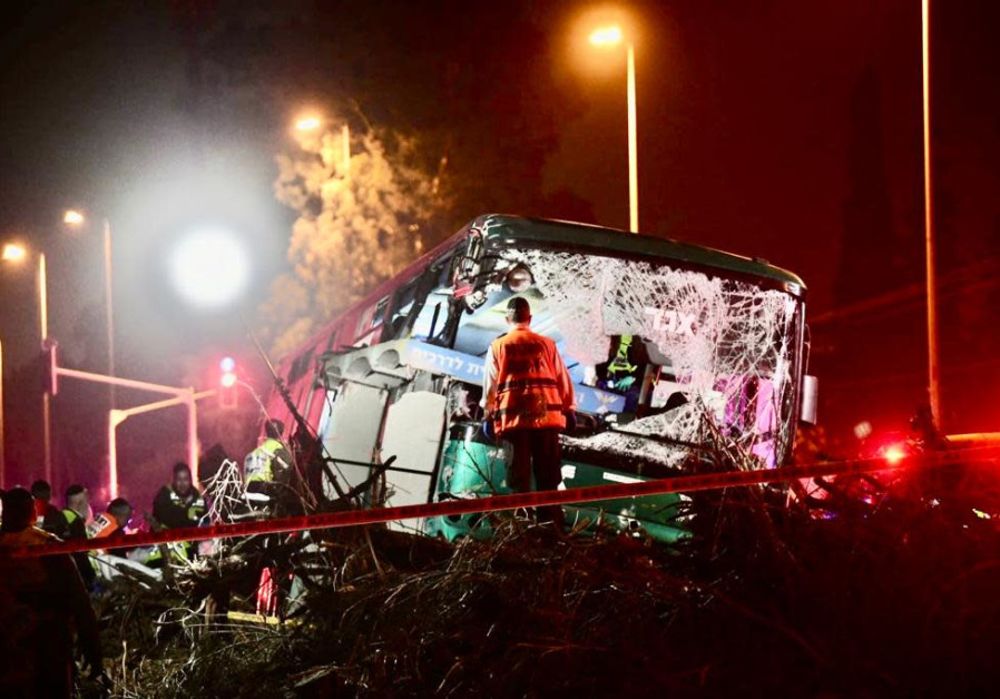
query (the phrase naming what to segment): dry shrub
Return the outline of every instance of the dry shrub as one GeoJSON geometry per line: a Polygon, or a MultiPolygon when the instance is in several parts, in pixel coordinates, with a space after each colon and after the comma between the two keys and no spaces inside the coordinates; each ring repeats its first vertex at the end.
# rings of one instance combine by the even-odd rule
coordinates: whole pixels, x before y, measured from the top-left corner
{"type": "MultiPolygon", "coordinates": [[[[191,608],[226,575],[234,591],[253,579],[264,560],[305,576],[305,602],[284,625],[202,624],[200,614],[169,623],[178,630],[157,640],[138,623],[115,667],[116,693],[128,697],[345,696],[622,696],[751,694],[885,696],[968,693],[998,680],[993,658],[1000,613],[1000,539],[994,521],[981,515],[998,510],[994,475],[968,467],[911,476],[876,493],[870,504],[849,499],[826,503],[826,520],[807,507],[786,507],[783,492],[746,488],[702,494],[693,499],[692,539],[671,549],[640,537],[603,532],[559,536],[547,526],[498,517],[496,537],[488,541],[465,541],[455,546],[377,528],[329,533],[311,553],[303,540],[282,540],[280,548],[244,547],[242,563],[204,568],[196,579],[180,579],[191,608]]],[[[155,599],[115,605],[133,612],[155,599]]]]}

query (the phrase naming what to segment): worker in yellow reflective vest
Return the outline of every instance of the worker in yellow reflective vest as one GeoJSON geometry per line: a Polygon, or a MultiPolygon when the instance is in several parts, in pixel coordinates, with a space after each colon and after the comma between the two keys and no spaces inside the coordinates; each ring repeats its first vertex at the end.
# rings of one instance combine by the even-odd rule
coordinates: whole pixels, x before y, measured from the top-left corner
{"type": "Polygon", "coordinates": [[[201,519],[206,513],[205,497],[194,487],[191,469],[186,463],[180,462],[174,465],[171,483],[162,487],[154,500],[152,513],[158,529],[193,527],[198,526],[201,519]]]}
{"type": "MultiPolygon", "coordinates": [[[[191,469],[186,463],[178,462],[173,467],[171,483],[162,487],[154,499],[152,515],[152,526],[154,531],[182,528],[195,527],[199,525],[207,510],[204,496],[194,487],[191,469]]],[[[146,566],[155,567],[162,564],[164,556],[168,555],[174,562],[187,562],[195,552],[196,546],[181,542],[173,542],[156,547],[145,561],[146,566]]]]}
{"type": "MultiPolygon", "coordinates": [[[[89,493],[83,485],[75,484],[68,487],[65,496],[65,508],[61,511],[66,525],[56,534],[65,541],[87,539],[86,523],[90,515],[89,493]]],[[[87,553],[79,552],[71,555],[88,590],[93,590],[96,582],[96,573],[87,553]]]]}
{"type": "Polygon", "coordinates": [[[280,420],[272,419],[265,422],[264,439],[260,445],[246,456],[244,463],[244,476],[248,491],[273,495],[276,491],[275,485],[287,483],[292,463],[292,457],[282,440],[284,425],[280,420]]]}

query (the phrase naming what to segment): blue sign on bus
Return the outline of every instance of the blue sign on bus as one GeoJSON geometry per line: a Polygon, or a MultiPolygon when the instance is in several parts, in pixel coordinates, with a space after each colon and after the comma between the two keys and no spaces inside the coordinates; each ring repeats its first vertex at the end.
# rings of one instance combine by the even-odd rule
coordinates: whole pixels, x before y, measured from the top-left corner
{"type": "MultiPolygon", "coordinates": [[[[400,352],[400,359],[403,364],[434,373],[447,375],[464,382],[479,385],[483,383],[484,359],[450,349],[415,340],[410,340],[405,342],[400,352]]],[[[590,413],[621,412],[624,408],[625,400],[622,396],[581,384],[577,382],[574,387],[578,411],[590,413]]]]}

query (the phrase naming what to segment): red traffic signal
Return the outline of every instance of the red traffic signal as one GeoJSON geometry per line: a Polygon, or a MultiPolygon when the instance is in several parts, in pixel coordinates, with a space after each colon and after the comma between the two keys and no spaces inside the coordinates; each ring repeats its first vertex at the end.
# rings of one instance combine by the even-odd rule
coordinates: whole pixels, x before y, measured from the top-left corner
{"type": "Polygon", "coordinates": [[[228,409],[233,409],[237,407],[238,397],[238,392],[237,388],[238,378],[236,372],[236,362],[234,358],[227,356],[222,358],[219,364],[220,373],[219,380],[220,385],[219,396],[219,402],[221,408],[228,409]]]}

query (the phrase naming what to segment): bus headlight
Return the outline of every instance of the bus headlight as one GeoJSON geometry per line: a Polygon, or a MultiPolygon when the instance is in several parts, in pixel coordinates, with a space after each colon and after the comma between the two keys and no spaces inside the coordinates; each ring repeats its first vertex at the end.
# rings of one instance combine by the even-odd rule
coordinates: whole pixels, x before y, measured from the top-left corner
{"type": "Polygon", "coordinates": [[[508,273],[505,280],[506,284],[511,291],[515,293],[519,293],[527,290],[531,285],[533,281],[531,273],[529,269],[522,265],[518,265],[511,269],[508,273]]]}

